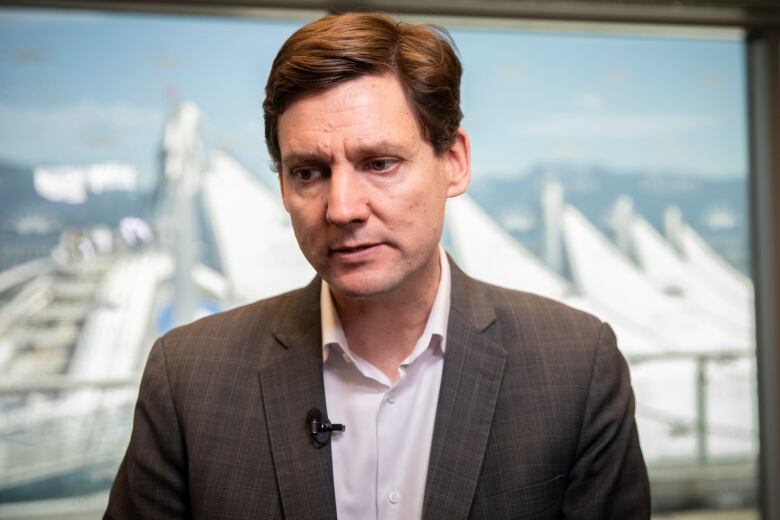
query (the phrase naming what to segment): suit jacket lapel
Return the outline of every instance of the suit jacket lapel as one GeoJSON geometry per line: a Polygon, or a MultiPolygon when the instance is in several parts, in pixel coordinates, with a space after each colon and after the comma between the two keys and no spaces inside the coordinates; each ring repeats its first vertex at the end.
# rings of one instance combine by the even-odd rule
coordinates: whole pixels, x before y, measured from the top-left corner
{"type": "Polygon", "coordinates": [[[480,472],[504,370],[506,351],[485,333],[495,321],[494,307],[485,295],[483,287],[468,277],[450,260],[452,271],[452,293],[443,374],[434,427],[423,509],[423,519],[459,519],[468,517],[480,472]]]}
{"type": "Polygon", "coordinates": [[[281,319],[273,327],[278,344],[271,347],[259,375],[265,411],[266,424],[283,511],[286,518],[314,519],[337,518],[332,472],[331,446],[315,449],[305,423],[306,413],[314,407],[327,413],[322,374],[322,358],[319,302],[320,282],[316,278],[310,285],[290,298],[285,308],[281,310],[281,319]]]}

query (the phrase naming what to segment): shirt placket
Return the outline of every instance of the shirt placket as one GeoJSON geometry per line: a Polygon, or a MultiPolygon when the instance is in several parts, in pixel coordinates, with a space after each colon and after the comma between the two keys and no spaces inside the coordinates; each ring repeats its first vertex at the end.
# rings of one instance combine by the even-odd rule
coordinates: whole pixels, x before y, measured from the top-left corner
{"type": "Polygon", "coordinates": [[[377,416],[377,487],[376,492],[378,520],[389,520],[402,519],[404,509],[403,468],[399,467],[397,456],[401,447],[401,441],[405,419],[402,404],[399,400],[400,387],[406,383],[403,372],[397,382],[386,391],[379,405],[377,416]]]}

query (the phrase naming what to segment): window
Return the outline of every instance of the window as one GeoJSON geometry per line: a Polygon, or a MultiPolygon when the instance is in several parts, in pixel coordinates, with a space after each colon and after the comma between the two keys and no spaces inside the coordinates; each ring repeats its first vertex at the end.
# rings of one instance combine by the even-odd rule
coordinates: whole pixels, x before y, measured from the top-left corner
{"type": "MultiPolygon", "coordinates": [[[[297,249],[264,148],[260,104],[267,72],[278,47],[308,16],[254,20],[3,9],[0,14],[0,381],[0,516],[57,499],[58,510],[98,516],[127,442],[138,377],[153,339],[177,323],[304,284],[314,274],[297,249]]],[[[656,512],[690,508],[743,510],[748,517],[755,506],[757,438],[754,317],[750,265],[744,43],[735,32],[687,35],[599,33],[463,26],[449,25],[463,58],[463,122],[472,139],[474,181],[467,195],[449,203],[444,243],[462,268],[477,278],[548,295],[597,314],[612,324],[631,366],[641,440],[651,474],[656,512]]]]}

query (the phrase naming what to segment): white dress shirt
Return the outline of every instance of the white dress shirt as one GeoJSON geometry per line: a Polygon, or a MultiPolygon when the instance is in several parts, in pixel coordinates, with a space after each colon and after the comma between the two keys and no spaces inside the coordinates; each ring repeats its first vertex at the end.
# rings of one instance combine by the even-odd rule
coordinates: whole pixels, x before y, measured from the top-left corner
{"type": "Polygon", "coordinates": [[[338,518],[342,520],[408,520],[421,518],[429,457],[442,373],[451,290],[450,268],[446,255],[440,247],[441,275],[434,303],[423,332],[411,353],[400,365],[398,381],[393,385],[387,376],[373,365],[350,351],[326,282],[322,281],[321,304],[324,385],[328,417],[332,422],[346,424],[346,431],[333,433],[331,443],[335,494],[338,518]]]}

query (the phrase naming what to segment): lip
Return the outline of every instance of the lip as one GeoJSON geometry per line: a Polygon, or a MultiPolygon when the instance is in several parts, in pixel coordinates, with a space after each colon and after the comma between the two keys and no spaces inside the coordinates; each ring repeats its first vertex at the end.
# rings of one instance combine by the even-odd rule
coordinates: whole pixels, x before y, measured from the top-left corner
{"type": "Polygon", "coordinates": [[[369,244],[346,245],[334,247],[330,248],[329,254],[343,261],[350,262],[356,262],[365,260],[377,251],[381,247],[382,243],[367,243],[369,244]]]}

